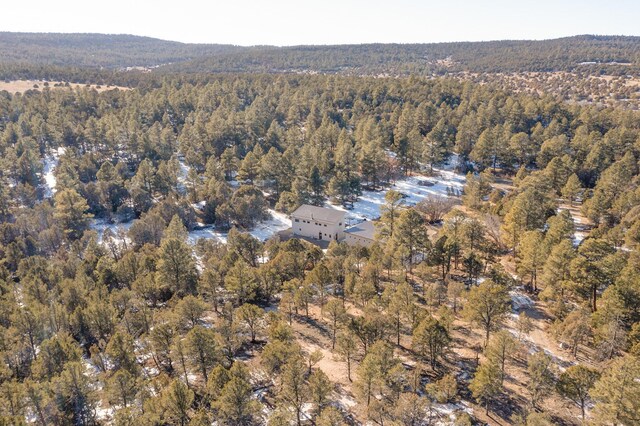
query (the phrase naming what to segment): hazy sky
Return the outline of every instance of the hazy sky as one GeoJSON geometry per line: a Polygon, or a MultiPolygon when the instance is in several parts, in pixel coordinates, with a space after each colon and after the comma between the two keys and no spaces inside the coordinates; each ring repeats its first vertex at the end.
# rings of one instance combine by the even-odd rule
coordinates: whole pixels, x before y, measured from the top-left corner
{"type": "Polygon", "coordinates": [[[56,32],[92,32],[142,35],[185,42],[216,43],[247,45],[265,44],[276,45],[364,43],[375,42],[400,42],[404,43],[509,39],[540,39],[582,34],[640,35],[640,0],[424,0],[326,0],[316,1],[294,0],[230,0],[226,1],[208,0],[14,0],[2,5],[1,31],[56,32]]]}

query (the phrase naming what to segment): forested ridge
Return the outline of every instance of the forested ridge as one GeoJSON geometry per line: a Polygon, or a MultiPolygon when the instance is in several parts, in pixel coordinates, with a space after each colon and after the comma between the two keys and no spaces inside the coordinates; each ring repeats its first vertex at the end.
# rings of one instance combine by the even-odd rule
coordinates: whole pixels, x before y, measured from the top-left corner
{"type": "Polygon", "coordinates": [[[230,45],[202,44],[187,44],[145,37],[126,35],[88,34],[32,33],[0,32],[0,57],[3,64],[13,63],[27,65],[31,64],[36,65],[102,68],[150,67],[176,62],[181,62],[208,55],[213,55],[240,49],[230,45]]]}
{"type": "Polygon", "coordinates": [[[181,43],[128,35],[27,33],[0,32],[0,56],[2,64],[39,65],[101,68],[152,67],[165,65],[168,70],[182,72],[274,72],[311,71],[328,73],[405,75],[456,72],[496,72],[567,71],[588,67],[590,72],[637,73],[640,62],[640,41],[638,37],[618,36],[595,36],[587,35],[540,41],[503,41],[414,44],[377,44],[279,47],[271,46],[258,46],[246,47],[227,45],[181,43]]]}
{"type": "Polygon", "coordinates": [[[449,78],[279,74],[171,74],[132,77],[131,90],[45,87],[20,93],[0,92],[0,417],[5,424],[118,425],[336,425],[510,424],[521,425],[638,424],[640,408],[640,139],[640,113],[626,109],[565,103],[552,96],[522,94],[449,78]],[[352,215],[376,202],[376,242],[368,248],[333,242],[324,250],[308,241],[274,233],[258,240],[250,232],[304,204],[340,208],[352,215]],[[449,176],[464,184],[462,191],[448,188],[413,205],[407,189],[435,187],[449,176]]]}
{"type": "Polygon", "coordinates": [[[558,71],[576,70],[589,66],[591,71],[600,72],[611,71],[615,73],[636,72],[640,63],[640,41],[638,37],[578,36],[568,38],[540,41],[504,41],[421,44],[374,44],[331,46],[297,46],[277,48],[252,48],[208,58],[199,58],[185,64],[167,67],[172,70],[221,72],[232,71],[282,72],[287,71],[313,71],[335,73],[379,75],[440,74],[455,72],[495,72],[558,71]]]}

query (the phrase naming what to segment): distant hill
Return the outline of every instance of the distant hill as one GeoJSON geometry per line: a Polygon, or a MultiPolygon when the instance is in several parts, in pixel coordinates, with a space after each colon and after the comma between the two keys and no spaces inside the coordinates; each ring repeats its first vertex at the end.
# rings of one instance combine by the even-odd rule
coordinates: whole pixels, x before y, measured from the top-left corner
{"type": "Polygon", "coordinates": [[[247,47],[213,44],[188,44],[127,35],[29,33],[14,33],[0,32],[0,66],[45,66],[118,69],[130,67],[159,67],[159,72],[191,72],[196,73],[219,72],[309,72],[376,75],[439,74],[454,72],[503,72],[587,70],[591,73],[637,73],[640,69],[640,37],[586,35],[542,41],[505,41],[417,44],[379,44],[275,47],[269,46],[247,47]]]}
{"type": "Polygon", "coordinates": [[[441,73],[467,71],[478,72],[564,71],[587,67],[594,69],[620,70],[632,68],[637,70],[640,66],[640,37],[594,36],[577,36],[568,38],[540,41],[501,41],[422,44],[376,44],[321,46],[308,46],[247,48],[214,56],[199,58],[185,64],[174,64],[168,69],[187,71],[208,72],[250,71],[255,72],[311,71],[332,73],[379,74],[441,73]]]}
{"type": "Polygon", "coordinates": [[[187,44],[144,37],[125,35],[85,34],[35,33],[20,33],[0,32],[0,64],[23,64],[86,67],[121,68],[138,66],[151,67],[169,63],[181,62],[237,50],[240,48],[230,45],[204,44],[187,44]]]}

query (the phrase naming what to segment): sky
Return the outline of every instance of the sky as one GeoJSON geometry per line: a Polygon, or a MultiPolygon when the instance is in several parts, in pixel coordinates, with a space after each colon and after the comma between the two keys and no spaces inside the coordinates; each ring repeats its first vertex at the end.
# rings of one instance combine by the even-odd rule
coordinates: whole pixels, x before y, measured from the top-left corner
{"type": "Polygon", "coordinates": [[[640,0],[431,0],[325,0],[317,1],[295,0],[171,0],[16,0],[2,5],[2,21],[0,31],[131,34],[184,42],[247,45],[350,44],[377,42],[416,43],[513,39],[544,39],[583,34],[614,35],[640,35],[640,0]]]}

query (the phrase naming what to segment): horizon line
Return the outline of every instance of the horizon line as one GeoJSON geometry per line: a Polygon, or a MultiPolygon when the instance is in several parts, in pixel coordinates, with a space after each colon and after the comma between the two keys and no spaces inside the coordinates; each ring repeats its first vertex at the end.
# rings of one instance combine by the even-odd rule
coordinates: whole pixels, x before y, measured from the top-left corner
{"type": "Polygon", "coordinates": [[[281,45],[271,44],[241,44],[209,42],[193,42],[174,40],[148,35],[144,35],[128,33],[74,32],[46,31],[0,31],[0,34],[31,35],[65,35],[88,36],[92,35],[109,36],[122,36],[144,38],[159,41],[189,45],[200,45],[205,46],[209,45],[241,47],[245,48],[266,47],[280,48],[295,47],[321,47],[350,46],[377,45],[418,45],[441,44],[485,43],[500,42],[524,42],[528,41],[535,42],[551,41],[570,38],[583,37],[610,37],[633,38],[640,38],[640,35],[616,34],[603,34],[587,33],[568,35],[546,38],[511,38],[499,39],[432,41],[410,42],[379,41],[365,42],[305,44],[285,44],[281,45]]]}

